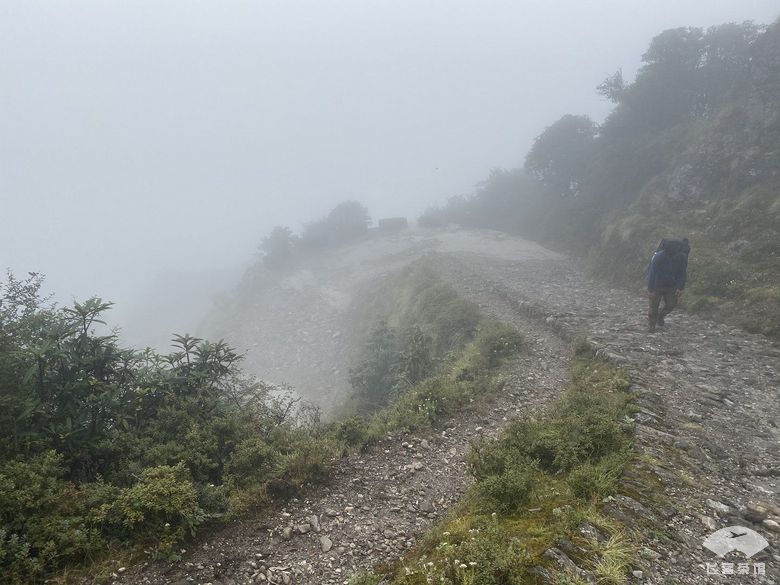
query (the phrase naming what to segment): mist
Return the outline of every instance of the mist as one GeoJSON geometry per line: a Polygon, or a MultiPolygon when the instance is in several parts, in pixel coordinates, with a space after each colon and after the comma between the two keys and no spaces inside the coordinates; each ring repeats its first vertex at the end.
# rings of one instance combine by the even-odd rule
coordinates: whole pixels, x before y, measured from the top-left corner
{"type": "Polygon", "coordinates": [[[298,228],[347,198],[365,202],[373,217],[414,216],[432,203],[469,190],[494,167],[517,168],[536,135],[565,112],[583,113],[601,121],[611,107],[594,92],[595,85],[619,68],[630,79],[650,39],[663,29],[744,21],[771,22],[779,15],[776,0],[659,2],[332,2],[63,2],[0,2],[0,193],[4,221],[0,236],[0,268],[44,273],[59,303],[94,295],[117,302],[111,322],[121,325],[134,345],[155,344],[170,331],[195,330],[214,295],[231,288],[252,258],[261,239],[275,224],[298,228]]]}

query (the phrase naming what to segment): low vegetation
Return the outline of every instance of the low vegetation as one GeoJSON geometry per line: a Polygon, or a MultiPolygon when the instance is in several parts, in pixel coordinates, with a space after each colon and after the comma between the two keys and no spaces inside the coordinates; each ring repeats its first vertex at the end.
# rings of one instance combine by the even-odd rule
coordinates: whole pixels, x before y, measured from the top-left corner
{"type": "Polygon", "coordinates": [[[421,261],[376,283],[363,292],[354,313],[355,333],[359,346],[351,376],[354,394],[344,408],[343,422],[339,423],[337,434],[349,448],[363,448],[391,431],[428,428],[441,418],[451,414],[470,401],[492,393],[502,384],[497,372],[503,361],[520,351],[523,341],[519,333],[509,326],[484,320],[475,305],[465,300],[437,276],[434,261],[421,261]]]}
{"type": "Polygon", "coordinates": [[[385,284],[391,325],[381,322],[370,329],[374,342],[352,373],[360,412],[328,425],[319,424],[317,410],[301,405],[275,388],[241,375],[240,356],[223,342],[211,343],[187,335],[174,337],[174,351],[167,355],[123,348],[101,320],[111,304],[94,299],[65,308],[52,307],[40,294],[41,278],[35,274],[22,281],[10,275],[0,290],[0,557],[0,573],[4,584],[41,582],[59,571],[89,567],[90,573],[100,573],[103,559],[141,555],[169,559],[177,557],[183,543],[209,523],[229,521],[327,480],[335,456],[366,447],[393,430],[426,428],[470,402],[499,388],[498,367],[521,347],[522,339],[515,330],[499,324],[482,322],[474,306],[464,302],[423,263],[390,278],[385,284]]]}
{"type": "Polygon", "coordinates": [[[617,491],[622,470],[631,458],[632,430],[629,415],[632,409],[626,373],[594,357],[590,348],[582,343],[577,349],[570,386],[559,402],[540,418],[514,421],[497,440],[476,442],[468,461],[475,483],[456,510],[400,563],[354,579],[351,585],[447,583],[453,585],[506,585],[527,583],[547,571],[561,583],[585,583],[587,578],[603,583],[624,583],[635,555],[631,533],[600,511],[600,506],[617,491]],[[549,550],[558,547],[564,551],[583,572],[568,572],[552,560],[549,550]]]}
{"type": "Polygon", "coordinates": [[[345,201],[333,208],[326,217],[307,224],[298,236],[289,227],[277,226],[263,239],[260,247],[263,263],[268,269],[281,270],[290,267],[303,255],[318,250],[324,250],[357,241],[366,236],[371,221],[367,208],[361,203],[354,201],[345,201]]]}
{"type": "Polygon", "coordinates": [[[417,383],[400,391],[395,391],[384,408],[365,416],[352,416],[337,425],[337,435],[347,448],[365,448],[391,432],[399,430],[415,431],[429,429],[438,421],[454,413],[474,401],[478,403],[498,390],[502,383],[499,373],[499,367],[505,360],[518,352],[523,340],[516,330],[498,323],[486,323],[479,328],[473,341],[467,344],[462,351],[442,361],[436,368],[436,373],[430,374],[417,383]]]}
{"type": "Polygon", "coordinates": [[[437,372],[447,358],[462,350],[475,336],[481,320],[477,307],[460,296],[437,276],[434,261],[419,261],[391,275],[384,277],[361,292],[355,302],[352,316],[353,330],[351,334],[357,348],[350,377],[354,392],[353,399],[347,407],[359,414],[374,411],[388,404],[394,397],[437,372]]]}
{"type": "Polygon", "coordinates": [[[10,276],[0,289],[0,571],[3,583],[38,582],[58,569],[100,559],[107,551],[136,546],[144,548],[154,557],[175,557],[179,542],[208,521],[234,516],[265,503],[274,496],[296,493],[306,484],[326,481],[330,456],[336,451],[327,438],[318,437],[304,410],[293,411],[290,401],[263,384],[241,377],[238,355],[223,343],[211,343],[187,336],[175,336],[173,353],[165,355],[119,347],[116,334],[107,331],[101,318],[111,305],[95,299],[66,308],[51,307],[40,295],[41,278],[33,274],[24,281],[10,276]]]}

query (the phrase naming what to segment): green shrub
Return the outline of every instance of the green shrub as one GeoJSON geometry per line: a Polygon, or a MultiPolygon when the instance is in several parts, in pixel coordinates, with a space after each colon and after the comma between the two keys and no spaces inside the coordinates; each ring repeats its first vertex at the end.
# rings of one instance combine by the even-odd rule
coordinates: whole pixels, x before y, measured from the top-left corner
{"type": "Polygon", "coordinates": [[[0,528],[0,572],[8,583],[21,583],[40,577],[45,571],[46,567],[42,565],[41,559],[31,553],[31,545],[23,536],[7,532],[5,528],[0,528]]]}
{"type": "Polygon", "coordinates": [[[356,404],[359,412],[369,412],[382,407],[391,399],[393,389],[398,382],[396,363],[398,358],[397,339],[396,331],[388,326],[386,321],[380,320],[373,328],[366,342],[362,353],[356,366],[350,369],[350,383],[355,393],[356,404]]]}
{"type": "Polygon", "coordinates": [[[348,448],[363,447],[367,442],[369,438],[369,429],[367,421],[363,417],[357,416],[353,416],[338,424],[335,434],[337,440],[342,443],[348,448]]]}
{"type": "Polygon", "coordinates": [[[728,297],[737,296],[745,286],[744,276],[739,269],[727,263],[713,260],[700,260],[693,258],[689,267],[689,288],[691,293],[697,296],[728,297]]]}
{"type": "Polygon", "coordinates": [[[241,489],[252,485],[263,484],[280,473],[283,465],[283,459],[280,453],[268,443],[263,437],[253,436],[239,443],[225,467],[224,476],[225,485],[232,489],[241,489]]]}
{"type": "Polygon", "coordinates": [[[515,421],[510,424],[499,441],[475,447],[469,459],[471,473],[478,479],[483,479],[495,474],[503,474],[506,469],[506,462],[521,459],[536,461],[541,469],[550,473],[567,472],[587,461],[597,461],[613,453],[626,451],[631,443],[625,421],[605,412],[587,410],[575,412],[569,411],[564,404],[553,419],[538,421],[515,421]]]}
{"type": "Polygon", "coordinates": [[[503,469],[499,473],[488,475],[476,484],[477,491],[481,497],[481,505],[487,510],[500,512],[504,514],[515,514],[526,506],[531,498],[536,486],[543,478],[535,461],[524,459],[514,460],[504,461],[503,469]]]}
{"type": "Polygon", "coordinates": [[[288,448],[284,456],[282,469],[278,476],[268,482],[268,489],[270,494],[277,497],[287,497],[299,494],[307,485],[326,484],[330,479],[332,467],[331,463],[337,454],[336,446],[327,438],[322,437],[317,438],[301,434],[297,436],[290,434],[288,438],[288,448]]]}
{"type": "Polygon", "coordinates": [[[173,336],[174,351],[167,355],[121,348],[115,335],[97,335],[93,329],[110,305],[96,298],[61,309],[46,306],[38,294],[42,280],[36,276],[21,282],[9,276],[8,282],[0,282],[0,550],[0,569],[6,582],[48,578],[58,570],[89,562],[115,548],[146,547],[165,557],[209,518],[234,516],[268,501],[269,496],[296,493],[305,485],[327,480],[333,449],[331,441],[309,426],[301,427],[291,403],[273,397],[265,386],[241,375],[237,365],[241,357],[223,342],[211,343],[186,335],[173,336]]]}
{"type": "Polygon", "coordinates": [[[105,547],[106,541],[99,510],[116,499],[119,489],[101,482],[77,485],[65,480],[66,471],[63,465],[64,456],[53,451],[48,451],[25,461],[11,461],[0,466],[0,520],[2,524],[0,540],[0,569],[9,575],[12,582],[16,579],[23,581],[25,575],[43,576],[63,562],[79,561],[93,556],[105,547]]]}
{"type": "Polygon", "coordinates": [[[476,339],[476,345],[480,354],[486,356],[488,360],[488,367],[496,367],[503,359],[516,354],[521,350],[524,341],[522,335],[514,328],[501,322],[492,322],[479,329],[476,339]]]}
{"type": "Polygon", "coordinates": [[[380,576],[369,574],[363,574],[361,575],[354,576],[349,580],[349,585],[379,585],[383,582],[383,578],[380,576]]]}
{"type": "Polygon", "coordinates": [[[627,462],[627,456],[623,453],[618,453],[607,456],[595,463],[588,461],[579,465],[571,471],[567,477],[567,483],[573,494],[582,500],[601,499],[613,493],[616,488],[621,474],[627,462]]]}
{"type": "Polygon", "coordinates": [[[205,512],[199,507],[197,493],[184,464],[174,466],[158,466],[144,470],[138,483],[131,487],[123,490],[112,506],[103,506],[103,518],[106,522],[120,524],[130,532],[144,539],[149,539],[156,544],[157,553],[162,556],[171,555],[175,545],[187,534],[194,535],[196,528],[207,519],[205,512]]]}
{"type": "Polygon", "coordinates": [[[517,485],[521,493],[524,476],[518,473],[517,467],[528,473],[528,462],[533,462],[533,469],[556,475],[566,473],[571,476],[570,488],[580,497],[587,498],[595,494],[608,492],[617,480],[631,446],[631,429],[627,421],[630,397],[627,391],[629,381],[621,371],[592,357],[592,347],[581,342],[575,346],[575,360],[572,367],[572,384],[551,413],[543,419],[513,421],[507,427],[499,440],[475,443],[467,461],[470,471],[480,486],[487,485],[497,494],[510,491],[510,486],[517,485]]]}
{"type": "Polygon", "coordinates": [[[473,337],[480,320],[478,306],[462,298],[452,286],[439,280],[435,274],[420,267],[411,277],[411,288],[406,307],[398,321],[405,330],[417,325],[432,338],[433,355],[442,356],[449,352],[460,348],[473,337]]]}
{"type": "MultiPolygon", "coordinates": [[[[494,518],[489,517],[471,528],[467,534],[444,532],[438,534],[440,541],[431,544],[435,547],[431,552],[431,561],[424,555],[413,564],[405,562],[402,569],[396,572],[393,579],[381,582],[400,584],[446,583],[454,585],[518,585],[529,582],[528,569],[531,565],[531,557],[520,541],[494,518]]],[[[366,580],[357,583],[375,583],[376,581],[366,580]]]]}
{"type": "Polygon", "coordinates": [[[473,537],[465,540],[458,548],[457,557],[461,562],[456,568],[453,563],[452,573],[453,582],[465,585],[519,585],[528,582],[528,570],[530,563],[530,555],[518,540],[496,522],[492,521],[482,528],[472,532],[473,537]]]}

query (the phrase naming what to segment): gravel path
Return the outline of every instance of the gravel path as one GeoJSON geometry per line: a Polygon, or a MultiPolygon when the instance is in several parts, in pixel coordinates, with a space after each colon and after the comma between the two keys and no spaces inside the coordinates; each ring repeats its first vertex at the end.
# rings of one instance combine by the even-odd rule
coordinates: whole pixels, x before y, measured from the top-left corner
{"type": "Polygon", "coordinates": [[[780,510],[778,499],[780,487],[780,396],[780,346],[766,338],[678,312],[668,317],[666,327],[653,334],[646,333],[646,298],[641,294],[634,295],[586,279],[568,260],[511,262],[494,259],[461,257],[446,264],[452,281],[478,292],[482,306],[497,306],[504,298],[516,311],[535,316],[564,338],[588,337],[602,356],[630,371],[639,411],[636,415],[638,463],[629,473],[625,483],[635,497],[622,497],[610,506],[612,513],[635,528],[642,543],[642,581],[649,583],[780,582],[780,510]],[[702,545],[705,538],[717,529],[737,525],[757,530],[771,545],[750,560],[748,569],[755,572],[757,563],[764,563],[766,577],[708,574],[732,569],[702,545]]]}
{"type": "Polygon", "coordinates": [[[640,412],[636,414],[638,462],[625,477],[626,493],[607,505],[608,511],[636,530],[642,546],[636,582],[652,583],[780,583],[778,482],[780,474],[780,432],[777,425],[780,347],[767,339],[680,313],[672,313],[665,328],[654,334],[645,333],[645,298],[589,281],[566,259],[553,255],[512,260],[505,256],[443,251],[441,267],[447,278],[486,313],[518,327],[530,341],[528,351],[512,366],[500,395],[483,408],[466,413],[429,436],[398,435],[387,438],[371,453],[337,462],[333,484],[261,520],[246,520],[201,541],[178,564],[132,567],[118,576],[116,583],[346,583],[352,573],[401,556],[460,497],[468,483],[463,461],[471,439],[482,433],[493,436],[509,419],[540,409],[563,390],[570,354],[570,340],[586,336],[604,357],[630,370],[640,412]],[[752,528],[769,540],[770,546],[749,560],[751,572],[762,562],[767,576],[707,575],[707,568],[722,570],[721,560],[702,546],[703,539],[714,530],[734,524],[752,528]]]}

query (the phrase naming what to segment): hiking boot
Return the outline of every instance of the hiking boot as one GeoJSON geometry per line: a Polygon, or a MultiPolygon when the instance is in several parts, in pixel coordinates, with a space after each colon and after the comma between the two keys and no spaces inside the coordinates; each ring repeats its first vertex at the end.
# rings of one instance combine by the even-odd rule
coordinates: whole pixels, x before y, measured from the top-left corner
{"type": "Polygon", "coordinates": [[[648,331],[649,333],[653,333],[657,330],[656,329],[655,325],[649,325],[648,327],[648,331]]]}
{"type": "Polygon", "coordinates": [[[657,324],[659,327],[663,327],[665,323],[664,320],[664,316],[659,314],[658,318],[657,319],[657,324]]]}

